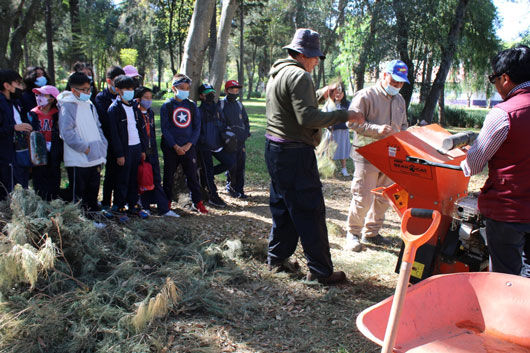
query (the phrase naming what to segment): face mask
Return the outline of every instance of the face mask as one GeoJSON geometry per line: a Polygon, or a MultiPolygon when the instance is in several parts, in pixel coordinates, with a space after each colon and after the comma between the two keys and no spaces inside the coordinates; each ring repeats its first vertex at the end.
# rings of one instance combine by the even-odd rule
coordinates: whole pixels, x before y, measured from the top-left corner
{"type": "Polygon", "coordinates": [[[238,94],[228,93],[227,98],[230,101],[236,101],[239,96],[238,94]]]}
{"type": "Polygon", "coordinates": [[[85,102],[89,100],[91,96],[92,95],[80,92],[80,95],[78,99],[85,102]]]}
{"type": "Polygon", "coordinates": [[[401,88],[397,88],[389,84],[387,85],[389,86],[384,87],[385,91],[391,96],[397,95],[399,93],[400,89],[401,88]]]}
{"type": "Polygon", "coordinates": [[[35,80],[35,84],[37,87],[41,87],[47,84],[47,80],[45,76],[41,76],[39,77],[35,80]]]}
{"type": "Polygon", "coordinates": [[[48,98],[42,95],[38,95],[37,97],[36,95],[36,101],[38,106],[43,107],[47,105],[48,103],[48,98]]]}
{"type": "Polygon", "coordinates": [[[152,100],[146,100],[142,99],[140,104],[142,104],[140,105],[146,109],[149,109],[150,108],[152,104],[152,100]]]}
{"type": "Polygon", "coordinates": [[[20,88],[16,87],[14,93],[13,91],[10,95],[10,98],[14,100],[21,99],[23,95],[23,91],[20,88]]]}
{"type": "Polygon", "coordinates": [[[189,91],[179,90],[177,90],[176,94],[175,92],[175,97],[178,99],[183,100],[187,99],[189,96],[189,91]]]}
{"type": "Polygon", "coordinates": [[[124,90],[123,93],[122,98],[126,101],[131,101],[134,97],[134,91],[132,90],[124,90]]]}
{"type": "Polygon", "coordinates": [[[114,86],[110,86],[109,84],[109,89],[111,93],[115,95],[118,94],[118,93],[115,88],[114,86]]]}
{"type": "Polygon", "coordinates": [[[211,104],[215,102],[215,95],[214,93],[210,93],[206,95],[206,97],[205,101],[207,104],[211,104]]]}

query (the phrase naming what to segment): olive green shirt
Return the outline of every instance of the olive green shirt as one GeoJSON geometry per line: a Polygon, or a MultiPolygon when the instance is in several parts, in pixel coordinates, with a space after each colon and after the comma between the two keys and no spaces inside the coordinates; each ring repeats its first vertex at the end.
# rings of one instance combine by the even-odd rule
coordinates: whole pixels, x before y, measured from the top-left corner
{"type": "Polygon", "coordinates": [[[313,82],[311,76],[298,61],[291,58],[279,60],[272,66],[266,92],[266,109],[267,123],[266,134],[286,140],[300,142],[316,147],[320,142],[322,135],[321,128],[348,121],[348,112],[344,110],[329,112],[323,112],[319,110],[313,82]]]}

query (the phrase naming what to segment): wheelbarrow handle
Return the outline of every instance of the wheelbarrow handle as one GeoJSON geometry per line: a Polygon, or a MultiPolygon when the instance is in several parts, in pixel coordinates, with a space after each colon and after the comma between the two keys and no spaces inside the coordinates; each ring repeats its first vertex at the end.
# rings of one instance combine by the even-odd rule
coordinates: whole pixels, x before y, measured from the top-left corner
{"type": "Polygon", "coordinates": [[[410,162],[416,164],[425,165],[442,168],[448,169],[457,170],[461,171],[463,169],[459,166],[429,161],[421,158],[411,156],[407,156],[405,161],[410,162]]]}
{"type": "Polygon", "coordinates": [[[411,217],[424,218],[432,218],[433,210],[429,209],[412,208],[410,214],[411,212],[411,217]]]}

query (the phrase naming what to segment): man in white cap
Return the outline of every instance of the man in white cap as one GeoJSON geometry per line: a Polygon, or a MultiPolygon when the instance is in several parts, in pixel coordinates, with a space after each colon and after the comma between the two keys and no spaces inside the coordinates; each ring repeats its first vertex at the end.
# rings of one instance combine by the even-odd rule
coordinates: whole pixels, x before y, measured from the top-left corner
{"type": "Polygon", "coordinates": [[[323,128],[338,123],[350,121],[359,124],[365,122],[362,114],[344,110],[325,112],[319,111],[311,73],[321,59],[326,58],[320,50],[319,34],[309,29],[298,29],[291,43],[283,49],[288,49],[289,57],[275,62],[271,69],[266,94],[266,112],[267,120],[265,157],[269,174],[271,178],[270,195],[270,207],[273,223],[269,238],[268,260],[269,268],[287,271],[292,270],[294,265],[287,260],[294,252],[300,239],[309,269],[307,280],[316,280],[325,285],[330,285],[346,280],[345,272],[334,271],[331,259],[326,223],[324,199],[314,149],[320,142],[323,128]]]}
{"type": "Polygon", "coordinates": [[[351,187],[352,196],[347,223],[347,236],[345,249],[357,252],[363,250],[360,242],[378,245],[390,245],[390,240],[382,237],[379,233],[384,221],[384,215],[389,205],[388,201],[381,197],[372,195],[371,190],[377,187],[390,186],[393,182],[357,152],[357,148],[386,137],[393,133],[405,130],[408,126],[405,101],[399,93],[405,82],[409,83],[407,76],[408,69],[405,63],[399,60],[393,60],[386,66],[382,78],[374,86],[358,91],[354,96],[349,110],[362,113],[367,121],[361,125],[351,126],[354,131],[354,139],[352,153],[355,167],[354,176],[351,187]]]}

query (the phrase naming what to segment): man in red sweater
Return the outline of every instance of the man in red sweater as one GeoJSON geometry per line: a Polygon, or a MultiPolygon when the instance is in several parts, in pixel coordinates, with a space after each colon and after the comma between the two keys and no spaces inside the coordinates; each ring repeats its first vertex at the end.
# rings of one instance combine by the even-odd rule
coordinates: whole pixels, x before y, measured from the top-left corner
{"type": "Polygon", "coordinates": [[[528,136],[530,136],[530,49],[527,45],[501,51],[492,61],[493,72],[489,77],[490,82],[494,85],[504,101],[493,108],[487,116],[478,138],[467,154],[467,159],[461,163],[465,176],[477,174],[488,164],[489,172],[488,178],[480,193],[478,203],[481,214],[486,217],[486,231],[492,271],[520,275],[523,271],[523,252],[527,260],[530,256],[530,153],[528,153],[528,136]]]}

